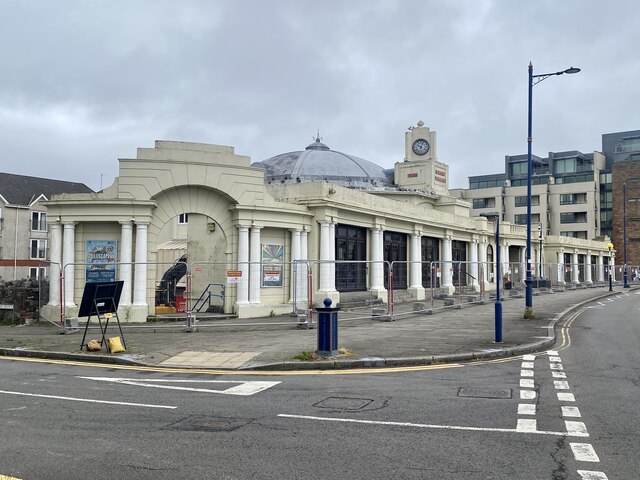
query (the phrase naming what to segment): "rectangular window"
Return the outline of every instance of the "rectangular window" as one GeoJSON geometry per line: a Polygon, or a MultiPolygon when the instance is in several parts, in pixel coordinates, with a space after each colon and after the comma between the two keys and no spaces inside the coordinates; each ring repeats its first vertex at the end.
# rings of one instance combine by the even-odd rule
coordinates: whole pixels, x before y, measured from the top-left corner
{"type": "MultiPolygon", "coordinates": [[[[514,215],[514,223],[520,225],[526,225],[527,223],[527,215],[525,214],[518,214],[514,215]]],[[[535,224],[540,223],[540,214],[532,214],[531,217],[531,221],[532,225],[535,224]]]]}
{"type": "Polygon", "coordinates": [[[587,239],[587,232],[585,231],[561,231],[560,234],[561,236],[574,238],[587,239]]]}
{"type": "Polygon", "coordinates": [[[527,175],[528,171],[527,164],[527,162],[518,162],[516,163],[512,163],[510,166],[510,176],[518,176],[527,175]]]}
{"type": "Polygon", "coordinates": [[[29,279],[36,280],[42,279],[43,281],[46,277],[46,269],[42,267],[30,267],[29,270],[29,279]]]}
{"type": "Polygon", "coordinates": [[[577,204],[583,204],[587,202],[586,193],[576,193],[572,194],[560,194],[560,205],[577,204]]]}
{"type": "MultiPolygon", "coordinates": [[[[522,207],[527,206],[527,196],[516,196],[515,199],[515,206],[518,207],[522,207]]],[[[531,200],[531,205],[534,206],[538,206],[540,203],[540,196],[538,195],[532,195],[531,200]]]]}
{"type": "Polygon", "coordinates": [[[495,198],[475,198],[477,199],[473,199],[473,208],[475,209],[486,208],[494,208],[495,206],[495,198]]]}
{"type": "Polygon", "coordinates": [[[182,213],[181,215],[180,213],[178,220],[178,224],[187,224],[188,222],[188,213],[182,213]]]}
{"type": "Polygon", "coordinates": [[[560,224],[577,223],[587,223],[587,212],[567,212],[565,213],[560,213],[560,224]]]}
{"type": "Polygon", "coordinates": [[[47,239],[32,239],[30,243],[31,246],[30,251],[30,259],[46,259],[47,253],[47,239]]]}
{"type": "Polygon", "coordinates": [[[46,212],[39,212],[33,211],[31,219],[31,231],[47,231],[47,225],[46,212]]]}

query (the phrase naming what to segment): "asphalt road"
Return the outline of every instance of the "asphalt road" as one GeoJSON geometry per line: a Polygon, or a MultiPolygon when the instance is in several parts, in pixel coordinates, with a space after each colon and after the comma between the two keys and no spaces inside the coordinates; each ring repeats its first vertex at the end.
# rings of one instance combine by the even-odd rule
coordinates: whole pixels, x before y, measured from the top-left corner
{"type": "Polygon", "coordinates": [[[635,479],[640,471],[637,449],[640,426],[637,404],[640,383],[638,342],[640,295],[623,295],[595,303],[568,320],[555,350],[530,357],[481,363],[342,374],[224,375],[198,375],[184,371],[157,371],[2,359],[0,394],[0,474],[23,479],[161,479],[165,478],[258,479],[340,478],[359,479],[635,479]]]}

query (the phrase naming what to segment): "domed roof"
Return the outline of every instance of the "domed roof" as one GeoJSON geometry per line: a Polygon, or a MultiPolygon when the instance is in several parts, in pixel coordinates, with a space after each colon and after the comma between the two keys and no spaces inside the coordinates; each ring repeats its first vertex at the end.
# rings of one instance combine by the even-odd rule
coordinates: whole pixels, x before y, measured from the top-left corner
{"type": "Polygon", "coordinates": [[[299,183],[324,181],[349,187],[366,188],[388,186],[393,184],[393,175],[392,170],[388,172],[380,166],[361,158],[332,150],[317,136],[316,140],[302,151],[291,152],[278,155],[252,165],[263,167],[265,171],[265,183],[299,183]]]}

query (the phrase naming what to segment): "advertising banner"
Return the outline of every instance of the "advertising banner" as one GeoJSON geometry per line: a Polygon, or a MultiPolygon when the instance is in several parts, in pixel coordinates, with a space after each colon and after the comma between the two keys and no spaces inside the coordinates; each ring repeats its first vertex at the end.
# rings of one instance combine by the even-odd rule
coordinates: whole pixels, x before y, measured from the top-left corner
{"type": "Polygon", "coordinates": [[[266,244],[262,244],[262,287],[283,287],[283,273],[284,251],[284,245],[266,244]]]}
{"type": "Polygon", "coordinates": [[[86,243],[86,282],[90,283],[97,282],[112,282],[116,280],[117,240],[88,240],[86,243]]]}

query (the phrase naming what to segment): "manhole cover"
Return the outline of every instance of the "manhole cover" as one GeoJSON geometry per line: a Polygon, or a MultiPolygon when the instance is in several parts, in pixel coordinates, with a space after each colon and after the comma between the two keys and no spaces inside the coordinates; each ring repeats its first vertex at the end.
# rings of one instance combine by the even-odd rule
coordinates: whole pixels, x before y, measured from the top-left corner
{"type": "Polygon", "coordinates": [[[253,419],[244,419],[221,417],[213,417],[197,415],[192,415],[165,427],[163,429],[197,431],[208,431],[212,432],[227,431],[233,431],[253,421],[253,419]]]}
{"type": "Polygon", "coordinates": [[[481,398],[498,399],[508,399],[512,398],[512,389],[504,389],[484,387],[461,387],[458,392],[459,397],[481,398]]]}
{"type": "Polygon", "coordinates": [[[370,399],[357,398],[335,397],[329,397],[324,400],[313,405],[314,407],[323,408],[343,410],[357,410],[361,409],[365,407],[374,401],[370,399]]]}

